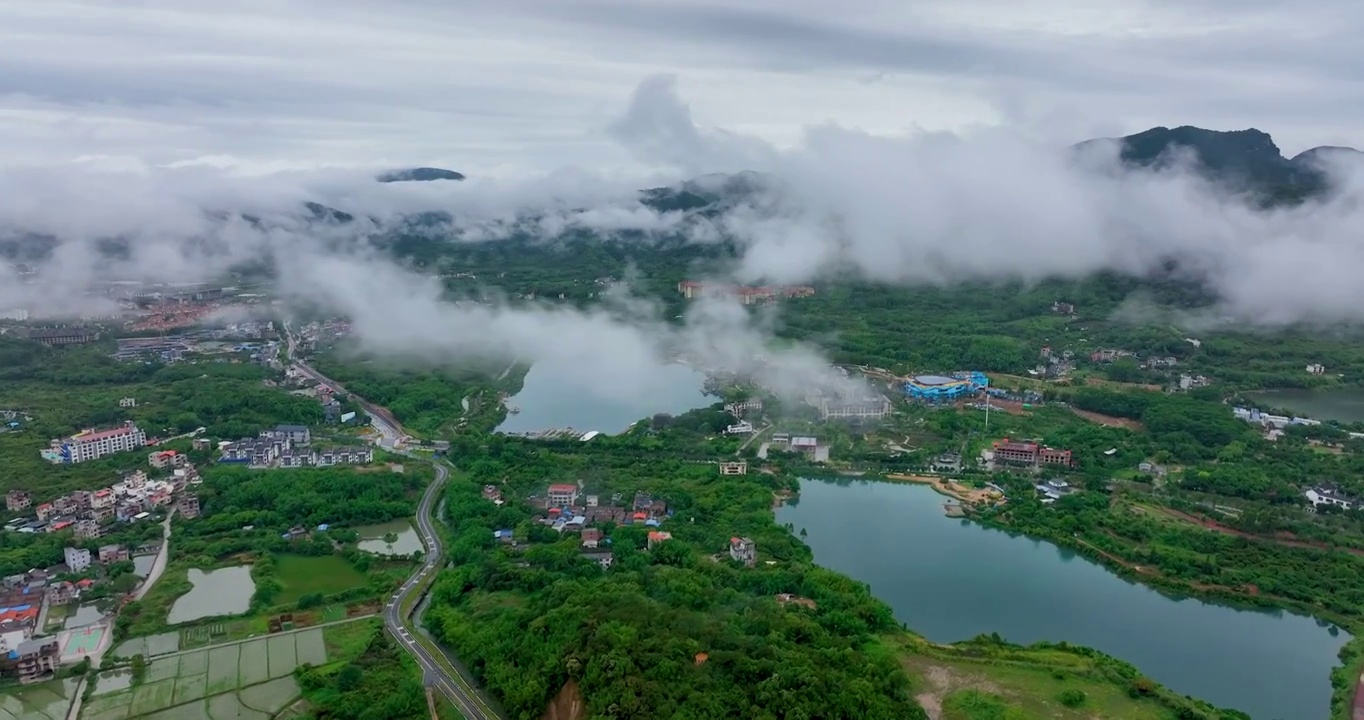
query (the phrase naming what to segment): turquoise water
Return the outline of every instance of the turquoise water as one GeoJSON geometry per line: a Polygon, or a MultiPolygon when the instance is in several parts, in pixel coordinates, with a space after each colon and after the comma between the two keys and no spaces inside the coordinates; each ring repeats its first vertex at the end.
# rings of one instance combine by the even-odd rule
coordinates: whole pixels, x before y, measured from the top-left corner
{"type": "Polygon", "coordinates": [[[519,393],[508,401],[521,410],[518,414],[510,414],[497,429],[503,432],[526,432],[570,427],[580,432],[597,431],[607,434],[624,432],[632,423],[659,413],[679,414],[716,401],[702,392],[705,374],[682,365],[661,365],[641,371],[642,375],[613,382],[610,378],[597,378],[585,383],[581,376],[543,363],[531,368],[519,393]]]}
{"type": "Polygon", "coordinates": [[[777,521],[806,531],[817,563],[870,584],[873,593],[892,607],[898,619],[931,640],[950,643],[993,631],[1021,645],[1043,640],[1064,641],[1089,646],[1132,663],[1145,674],[1177,691],[1270,720],[1317,720],[1329,716],[1330,674],[1341,646],[1351,638],[1347,633],[1309,617],[1278,611],[1243,610],[1190,599],[1176,599],[1121,578],[1085,558],[1050,543],[1011,534],[943,516],[944,498],[925,486],[860,481],[839,483],[803,480],[799,502],[778,509],[777,521]]]}

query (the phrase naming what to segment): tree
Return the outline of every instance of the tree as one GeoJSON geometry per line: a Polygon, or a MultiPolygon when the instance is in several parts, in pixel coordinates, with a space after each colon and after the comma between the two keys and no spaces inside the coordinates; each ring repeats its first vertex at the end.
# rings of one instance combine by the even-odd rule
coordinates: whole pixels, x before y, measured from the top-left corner
{"type": "Polygon", "coordinates": [[[1059,702],[1063,705],[1070,708],[1077,708],[1085,703],[1087,696],[1084,691],[1074,688],[1070,688],[1061,692],[1058,697],[1059,702]]]}

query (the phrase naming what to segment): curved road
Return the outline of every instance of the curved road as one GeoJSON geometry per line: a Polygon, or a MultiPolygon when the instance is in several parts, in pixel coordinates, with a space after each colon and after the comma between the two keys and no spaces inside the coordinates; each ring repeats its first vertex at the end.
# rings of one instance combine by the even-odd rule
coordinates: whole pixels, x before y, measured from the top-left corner
{"type": "MultiPolygon", "coordinates": [[[[401,610],[412,596],[422,592],[426,582],[442,565],[442,544],[432,519],[434,508],[449,474],[448,466],[443,462],[434,462],[436,477],[423,494],[416,515],[417,527],[425,548],[423,564],[398,590],[385,605],[384,614],[385,625],[406,651],[414,656],[423,671],[424,682],[449,699],[467,720],[497,720],[498,716],[490,710],[468,681],[451,673],[426,646],[419,642],[408,625],[409,618],[401,610]]],[[[294,360],[294,366],[305,375],[342,392],[347,392],[354,401],[370,415],[372,423],[380,433],[378,444],[388,450],[416,458],[399,447],[405,435],[400,424],[388,410],[363,399],[301,361],[294,360]]]]}

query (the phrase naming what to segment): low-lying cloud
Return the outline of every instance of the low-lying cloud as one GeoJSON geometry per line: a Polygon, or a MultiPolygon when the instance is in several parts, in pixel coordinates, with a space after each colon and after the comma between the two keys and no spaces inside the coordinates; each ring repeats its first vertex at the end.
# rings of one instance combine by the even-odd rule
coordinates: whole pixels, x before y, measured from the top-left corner
{"type": "Polygon", "coordinates": [[[732,238],[742,252],[727,281],[791,283],[850,273],[877,283],[910,284],[1081,276],[1105,269],[1142,275],[1173,259],[1204,277],[1224,303],[1218,313],[1267,324],[1361,319],[1364,291],[1353,270],[1364,265],[1359,167],[1340,161],[1331,170],[1339,191],[1329,199],[1288,209],[1263,210],[1210,184],[1181,164],[1154,172],[1119,169],[1114,145],[1097,144],[1082,156],[1006,128],[981,128],[961,136],[927,132],[885,137],[830,125],[809,128],[799,146],[786,150],[744,134],[698,127],[670,78],[647,78],[606,133],[659,170],[648,178],[600,175],[589,169],[561,169],[518,180],[471,178],[462,182],[377,184],[374,167],[244,174],[215,163],[150,166],[90,159],[61,167],[0,167],[0,239],[56,237],[57,247],[30,278],[0,264],[0,308],[65,309],[79,290],[102,278],[189,282],[214,278],[235,263],[268,257],[277,269],[281,293],[351,316],[360,341],[387,354],[427,358],[497,356],[582,367],[581,382],[627,396],[641,391],[638,368],[659,366],[674,348],[686,347],[714,367],[740,371],[760,367],[783,389],[797,395],[814,382],[837,381],[817,352],[796,348],[773,353],[763,324],[737,305],[697,303],[680,324],[663,322],[656,307],[637,299],[585,310],[529,304],[451,304],[437,283],[356,242],[421,212],[446,212],[451,222],[426,229],[435,242],[496,242],[517,229],[552,237],[576,227],[611,233],[623,230],[688,237],[699,243],[732,238]],[[716,171],[757,170],[724,214],[658,213],[641,204],[636,190],[716,171]],[[302,208],[310,201],[354,215],[350,224],[317,220],[302,208]],[[125,244],[124,254],[112,260],[94,249],[113,238],[125,244]]]}

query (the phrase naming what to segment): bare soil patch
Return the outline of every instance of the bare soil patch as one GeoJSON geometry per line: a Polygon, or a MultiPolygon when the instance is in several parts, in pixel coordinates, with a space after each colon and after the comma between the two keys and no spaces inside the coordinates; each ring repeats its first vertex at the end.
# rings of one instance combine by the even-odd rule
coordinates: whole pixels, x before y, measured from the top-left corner
{"type": "Polygon", "coordinates": [[[1109,427],[1117,427],[1135,431],[1139,431],[1144,429],[1144,425],[1139,421],[1101,414],[1072,407],[1071,409],[1074,414],[1089,421],[1109,427]]]}

